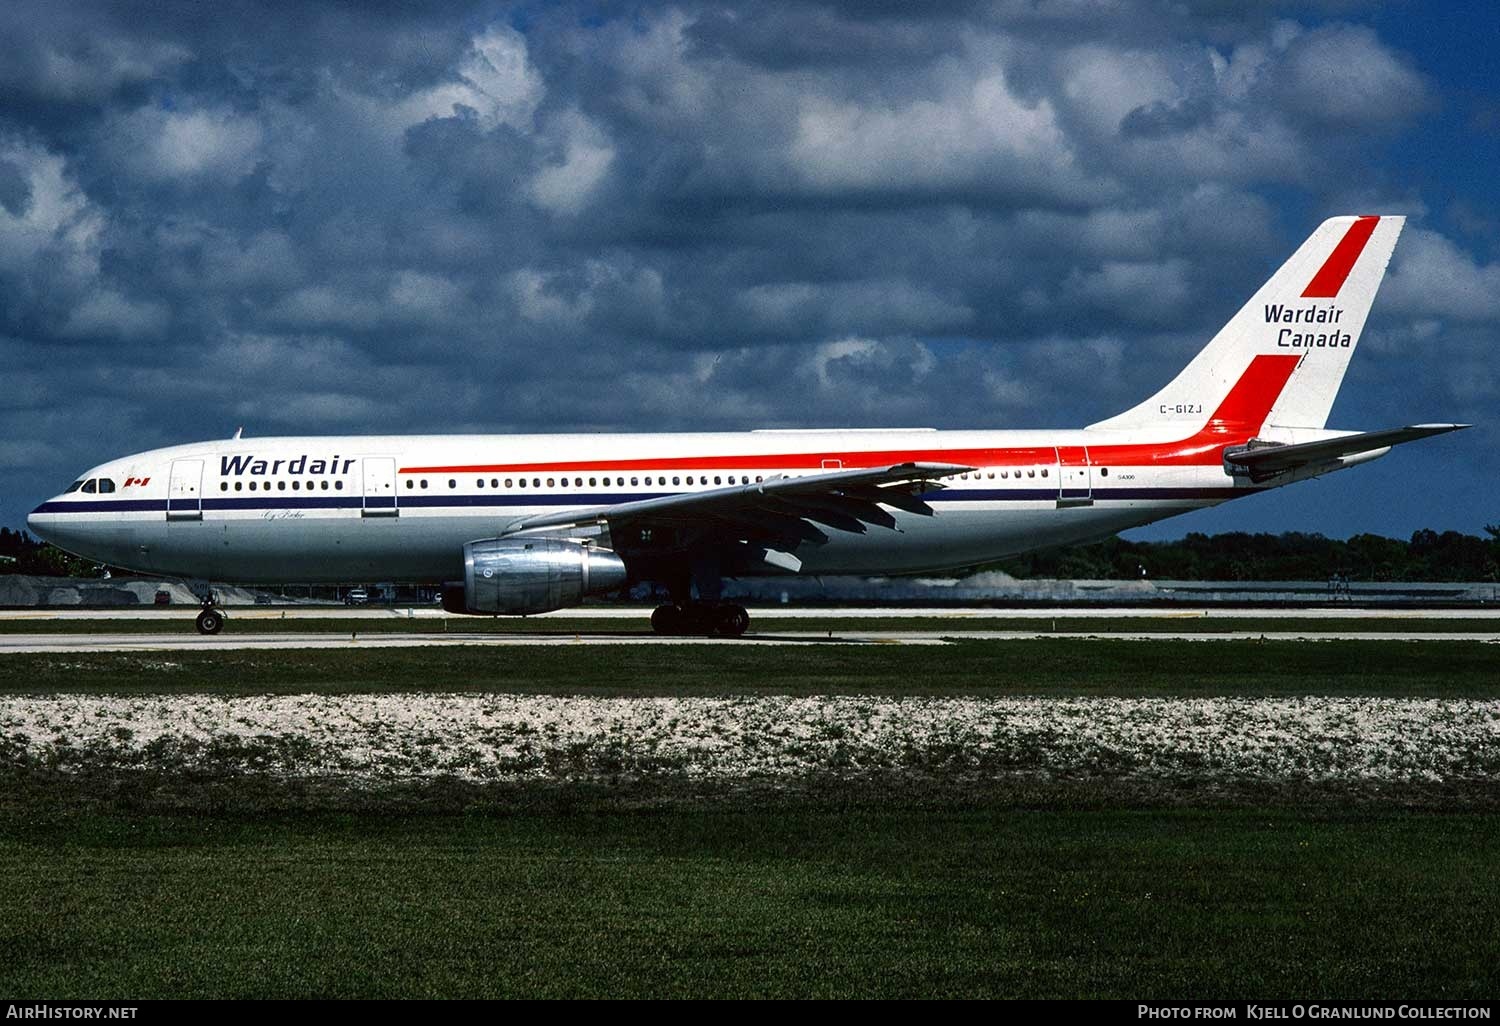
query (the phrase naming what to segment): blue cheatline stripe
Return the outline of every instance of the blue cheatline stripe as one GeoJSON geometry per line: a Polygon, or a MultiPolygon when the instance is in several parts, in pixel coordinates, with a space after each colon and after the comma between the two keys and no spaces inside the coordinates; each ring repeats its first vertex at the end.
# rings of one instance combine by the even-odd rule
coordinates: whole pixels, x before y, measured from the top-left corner
{"type": "Polygon", "coordinates": [[[599,506],[666,497],[676,493],[561,493],[555,494],[526,493],[518,494],[424,495],[402,495],[398,500],[401,508],[479,507],[580,506],[599,506]]]}
{"type": "Polygon", "coordinates": [[[37,513],[111,512],[139,512],[150,511],[165,512],[167,508],[167,499],[128,500],[85,501],[47,501],[32,512],[37,513]]]}
{"type": "MultiPolygon", "coordinates": [[[[290,509],[337,509],[356,510],[362,508],[454,509],[605,506],[688,493],[553,493],[438,495],[402,495],[397,501],[376,497],[367,500],[355,495],[204,498],[201,503],[203,511],[268,511],[290,509]]],[[[1220,487],[1216,488],[1093,488],[1092,495],[1097,500],[1168,500],[1191,501],[1233,498],[1266,490],[1259,487],[1220,487]]],[[[1058,497],[1057,488],[1045,489],[950,489],[922,494],[921,498],[931,503],[1048,501],[1058,497]]],[[[136,500],[49,501],[36,508],[35,513],[164,512],[168,509],[168,499],[136,500]]],[[[195,500],[173,500],[172,510],[196,511],[200,505],[195,500]]]]}
{"type": "Polygon", "coordinates": [[[1058,498],[1058,489],[1054,487],[1041,489],[970,489],[966,490],[951,488],[933,492],[924,493],[919,497],[926,502],[979,501],[1044,501],[1058,498]]]}
{"type": "Polygon", "coordinates": [[[261,498],[231,498],[205,499],[202,506],[206,510],[260,510],[283,509],[319,509],[360,508],[361,502],[360,497],[339,495],[323,497],[278,496],[274,501],[261,498]]]}

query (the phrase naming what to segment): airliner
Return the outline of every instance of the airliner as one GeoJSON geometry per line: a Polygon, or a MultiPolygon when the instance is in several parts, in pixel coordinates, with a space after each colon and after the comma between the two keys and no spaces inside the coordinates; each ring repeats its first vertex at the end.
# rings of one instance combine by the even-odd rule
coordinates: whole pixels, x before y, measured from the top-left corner
{"type": "Polygon", "coordinates": [[[212,583],[393,581],[442,585],[444,606],[454,613],[527,615],[559,609],[645,581],[663,587],[671,598],[650,616],[657,633],[741,636],[750,624],[744,607],[721,599],[723,579],[772,574],[898,574],[961,569],[1039,548],[1080,542],[1364,463],[1402,443],[1468,426],[1426,424],[1363,432],[1328,430],[1326,421],[1405,219],[1394,216],[1343,216],[1326,220],[1171,382],[1144,403],[1078,430],[778,430],[737,433],[301,437],[222,439],[153,450],[99,464],[28,515],[29,530],[65,550],[111,566],[188,581],[205,600],[196,629],[216,634],[225,618],[212,599],[212,583]]]}

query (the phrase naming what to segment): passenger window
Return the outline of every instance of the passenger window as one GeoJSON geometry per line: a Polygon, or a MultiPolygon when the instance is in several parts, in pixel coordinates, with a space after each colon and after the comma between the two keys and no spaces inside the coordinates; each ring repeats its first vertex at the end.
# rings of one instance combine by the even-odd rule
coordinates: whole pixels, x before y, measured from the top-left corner
{"type": "Polygon", "coordinates": [[[228,490],[228,482],[221,482],[221,492],[228,490]]]}
{"type": "Polygon", "coordinates": [[[519,487],[524,489],[527,485],[526,480],[523,478],[519,480],[519,487]]]}
{"type": "Polygon", "coordinates": [[[1100,477],[1108,477],[1108,469],[1109,468],[1105,467],[1100,469],[1100,477]]]}
{"type": "Polygon", "coordinates": [[[277,482],[277,491],[284,491],[286,488],[286,483],[283,479],[277,482]]]}
{"type": "Polygon", "coordinates": [[[407,479],[405,483],[405,487],[409,490],[414,487],[414,483],[411,479],[407,479]]]}
{"type": "Polygon", "coordinates": [[[322,490],[328,490],[328,481],[324,480],[320,484],[322,490]]]}
{"type": "Polygon", "coordinates": [[[234,489],[237,493],[242,490],[242,483],[237,481],[234,484],[234,489]]]}
{"type": "MultiPolygon", "coordinates": [[[[300,490],[300,480],[294,480],[290,483],[293,491],[300,490]]],[[[410,487],[410,483],[411,482],[407,481],[408,487],[410,487]]]]}
{"type": "Polygon", "coordinates": [[[639,484],[639,481],[637,477],[632,477],[630,480],[631,485],[635,486],[639,484]]]}
{"type": "Polygon", "coordinates": [[[550,488],[555,487],[555,479],[549,478],[547,481],[547,486],[550,488]]]}
{"type": "Polygon", "coordinates": [[[1041,476],[1044,478],[1048,477],[1048,473],[1049,473],[1047,468],[1043,468],[1041,471],[1041,476]]]}
{"type": "Polygon", "coordinates": [[[251,481],[249,484],[249,488],[252,492],[257,490],[257,482],[251,481]]]}
{"type": "Polygon", "coordinates": [[[480,478],[476,480],[476,487],[480,489],[484,488],[484,479],[480,478]]]}
{"type": "Polygon", "coordinates": [[[425,478],[420,481],[420,489],[428,489],[428,482],[425,478]]]}
{"type": "Polygon", "coordinates": [[[490,488],[496,488],[500,485],[498,479],[490,479],[490,488]]]}
{"type": "Polygon", "coordinates": [[[532,487],[541,487],[541,478],[532,478],[532,487]]]}
{"type": "MultiPolygon", "coordinates": [[[[456,488],[456,479],[449,479],[449,485],[450,489],[456,488]]],[[[326,489],[326,483],[325,486],[326,489]]]]}
{"type": "Polygon", "coordinates": [[[342,490],[343,486],[343,481],[338,479],[335,483],[335,490],[342,490]]]}
{"type": "MultiPolygon", "coordinates": [[[[505,487],[508,489],[513,487],[513,479],[505,479],[505,487]]],[[[522,482],[524,487],[524,480],[523,482],[522,482]]]]}

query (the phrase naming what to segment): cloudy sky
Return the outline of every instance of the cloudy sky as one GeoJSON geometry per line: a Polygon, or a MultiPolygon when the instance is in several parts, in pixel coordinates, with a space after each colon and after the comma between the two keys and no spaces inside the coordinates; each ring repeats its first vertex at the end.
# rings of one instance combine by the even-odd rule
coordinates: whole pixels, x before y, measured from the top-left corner
{"type": "Polygon", "coordinates": [[[1403,212],[1411,218],[1332,417],[1331,427],[1378,428],[1429,420],[1477,421],[1475,430],[1412,446],[1366,468],[1170,522],[1148,536],[1237,529],[1406,534],[1421,526],[1468,531],[1499,520],[1500,326],[1500,76],[1493,51],[1500,15],[1495,5],[1092,0],[695,4],[418,4],[379,0],[127,4],[18,2],[0,5],[0,263],[0,523],[13,525],[87,466],[115,455],[207,437],[306,433],[743,429],[760,426],[1070,427],[1105,418],[1163,385],[1326,215],[1403,212]]]}

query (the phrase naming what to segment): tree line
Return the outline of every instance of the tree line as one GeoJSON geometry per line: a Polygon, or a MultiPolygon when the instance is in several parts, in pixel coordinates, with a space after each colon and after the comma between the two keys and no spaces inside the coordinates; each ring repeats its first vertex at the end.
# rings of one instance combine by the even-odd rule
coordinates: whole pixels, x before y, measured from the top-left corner
{"type": "Polygon", "coordinates": [[[1019,556],[1000,562],[997,567],[1017,577],[1124,580],[1145,577],[1181,580],[1283,580],[1322,581],[1338,576],[1362,582],[1500,581],[1500,526],[1488,525],[1483,538],[1452,531],[1418,530],[1406,541],[1370,534],[1355,535],[1344,541],[1313,533],[1291,532],[1279,534],[1237,532],[1213,535],[1190,533],[1180,540],[1163,542],[1135,542],[1116,537],[1090,545],[1053,549],[1019,556]]]}
{"type": "MultiPolygon", "coordinates": [[[[1427,581],[1500,581],[1500,525],[1488,525],[1483,538],[1450,531],[1418,530],[1406,541],[1366,533],[1342,540],[1300,532],[1250,534],[1239,532],[1214,535],[1191,533],[1178,541],[1136,542],[1113,537],[1095,544],[1054,549],[1013,557],[995,565],[1016,577],[1035,578],[1128,580],[1143,577],[1183,580],[1325,580],[1340,574],[1352,581],[1422,582],[1427,581]]],[[[0,528],[0,574],[89,577],[103,576],[106,568],[31,538],[26,532],[0,528]]]]}

